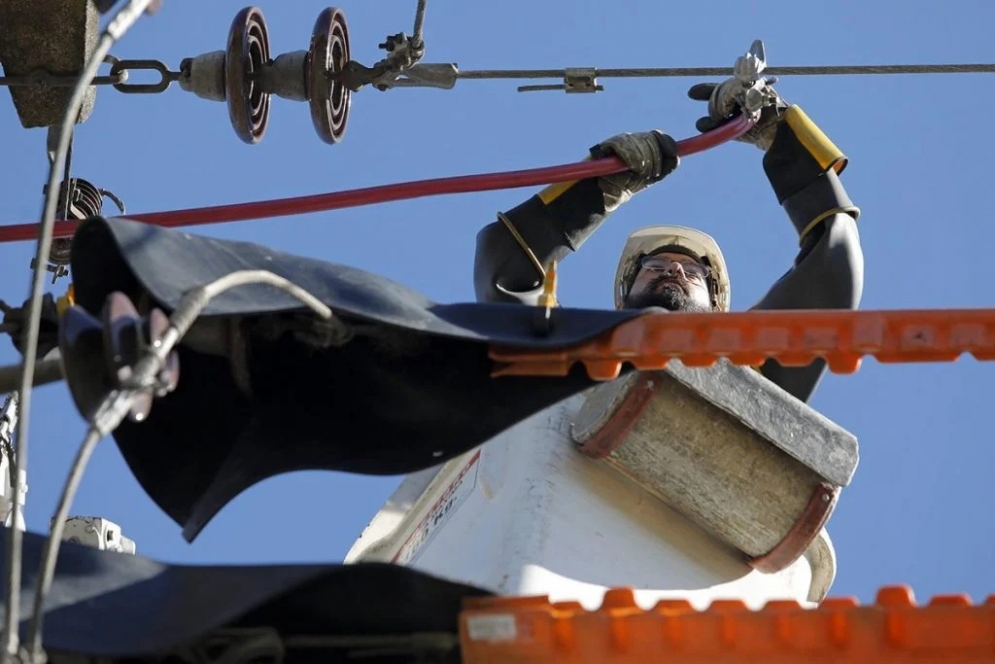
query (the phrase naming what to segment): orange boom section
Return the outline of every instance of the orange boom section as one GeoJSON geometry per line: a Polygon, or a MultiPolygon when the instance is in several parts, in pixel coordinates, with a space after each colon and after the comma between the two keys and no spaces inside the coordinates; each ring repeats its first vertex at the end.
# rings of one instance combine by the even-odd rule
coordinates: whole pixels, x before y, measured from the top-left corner
{"type": "Polygon", "coordinates": [[[973,605],[966,595],[937,596],[925,606],[917,606],[911,589],[904,586],[881,588],[873,605],[862,606],[853,598],[830,598],[814,609],[807,609],[790,600],[769,602],[762,610],[751,610],[739,600],[714,601],[707,610],[699,611],[683,600],[664,600],[647,610],[638,607],[631,589],[609,589],[599,610],[587,611],[575,602],[550,603],[546,598],[475,598],[466,601],[459,623],[463,664],[644,664],[648,662],[731,664],[768,664],[845,662],[849,664],[907,662],[995,662],[995,595],[982,605],[973,605]]]}
{"type": "MultiPolygon", "coordinates": [[[[660,370],[673,358],[688,366],[710,366],[723,357],[737,365],[758,366],[770,357],[787,366],[803,366],[818,358],[826,358],[829,370],[835,373],[854,373],[868,354],[885,363],[954,361],[967,352],[979,360],[995,360],[995,309],[931,309],[923,310],[792,310],[721,313],[649,313],[621,324],[590,342],[551,351],[493,345],[489,356],[497,364],[492,376],[565,376],[576,362],[582,362],[593,380],[611,380],[619,376],[623,363],[629,363],[639,370],[660,370]]],[[[550,323],[555,327],[555,309],[550,323]]]]}

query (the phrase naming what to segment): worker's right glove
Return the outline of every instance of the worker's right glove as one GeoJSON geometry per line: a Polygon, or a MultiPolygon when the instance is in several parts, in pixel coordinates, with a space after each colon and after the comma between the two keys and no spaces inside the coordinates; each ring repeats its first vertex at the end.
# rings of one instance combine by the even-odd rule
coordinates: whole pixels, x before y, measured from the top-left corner
{"type": "Polygon", "coordinates": [[[613,136],[591,148],[592,157],[599,158],[615,155],[620,158],[631,170],[600,178],[599,185],[605,197],[606,212],[610,213],[628,200],[636,193],[661,180],[678,168],[680,161],[678,154],[676,140],[656,129],[647,132],[625,133],[613,136]]]}

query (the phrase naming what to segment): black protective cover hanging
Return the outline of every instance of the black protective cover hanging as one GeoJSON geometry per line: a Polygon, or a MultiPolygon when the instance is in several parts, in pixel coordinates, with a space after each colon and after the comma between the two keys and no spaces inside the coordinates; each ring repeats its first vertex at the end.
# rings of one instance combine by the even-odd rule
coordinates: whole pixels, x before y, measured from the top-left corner
{"type": "MultiPolygon", "coordinates": [[[[193,538],[238,493],[269,477],[296,470],[323,469],[368,474],[403,474],[439,464],[479,445],[526,418],[595,384],[580,365],[567,377],[491,377],[490,344],[554,349],[590,340],[641,312],[557,308],[552,332],[544,337],[534,332],[536,308],[513,304],[469,303],[439,304],[394,281],[359,269],[283,253],[256,244],[210,238],[122,219],[94,217],[82,223],[74,238],[71,263],[77,305],[98,314],[108,293],[121,290],[136,301],[144,291],[162,309],[171,313],[185,291],[240,269],[267,269],[298,284],[330,306],[341,320],[364,328],[347,344],[318,350],[287,333],[275,340],[250,335],[248,357],[253,394],[248,398],[237,389],[228,360],[181,348],[178,390],[156,402],[146,423],[125,422],[113,435],[127,463],[147,494],[193,538]]],[[[232,290],[212,301],[204,316],[271,317],[304,310],[297,300],[272,287],[255,285],[232,290]]]]}
{"type": "MultiPolygon", "coordinates": [[[[145,557],[101,550],[67,542],[61,545],[54,581],[47,599],[43,629],[43,646],[50,652],[97,658],[152,657],[198,641],[218,628],[271,628],[285,636],[353,636],[406,635],[431,632],[458,635],[458,618],[464,598],[492,595],[487,590],[438,578],[404,566],[381,563],[282,565],[179,565],[162,563],[145,557]]],[[[33,606],[33,590],[39,570],[45,537],[37,532],[24,533],[24,547],[20,633],[26,639],[33,606]]],[[[333,661],[325,651],[303,651],[324,661],[333,661]]],[[[5,544],[6,529],[0,529],[0,544],[5,544]]]]}

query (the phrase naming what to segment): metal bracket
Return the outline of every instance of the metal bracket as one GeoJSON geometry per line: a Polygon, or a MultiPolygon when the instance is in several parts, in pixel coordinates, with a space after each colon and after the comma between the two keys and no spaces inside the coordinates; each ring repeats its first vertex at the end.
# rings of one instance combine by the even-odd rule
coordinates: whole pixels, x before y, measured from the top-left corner
{"type": "Polygon", "coordinates": [[[458,67],[454,64],[439,63],[441,64],[419,64],[400,72],[389,72],[384,76],[380,77],[375,84],[379,89],[384,90],[394,87],[427,87],[441,89],[451,89],[455,86],[458,75],[458,67]]]}
{"type": "Polygon", "coordinates": [[[604,86],[597,83],[598,70],[590,66],[584,68],[568,68],[564,70],[563,83],[559,84],[543,84],[518,86],[518,92],[525,92],[562,90],[568,93],[595,93],[604,90],[604,86]]]}
{"type": "Polygon", "coordinates": [[[593,93],[605,89],[597,83],[597,70],[594,68],[567,68],[564,78],[564,90],[568,93],[593,93]]]}

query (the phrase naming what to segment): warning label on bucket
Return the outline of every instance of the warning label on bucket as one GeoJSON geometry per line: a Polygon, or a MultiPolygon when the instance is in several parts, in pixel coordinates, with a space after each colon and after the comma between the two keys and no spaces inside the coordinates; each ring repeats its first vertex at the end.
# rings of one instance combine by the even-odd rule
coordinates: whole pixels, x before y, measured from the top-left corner
{"type": "Polygon", "coordinates": [[[391,562],[402,565],[414,562],[425,546],[447,522],[460,506],[473,492],[477,483],[477,472],[479,467],[480,451],[478,449],[445,488],[442,493],[397,551],[391,562]]]}

